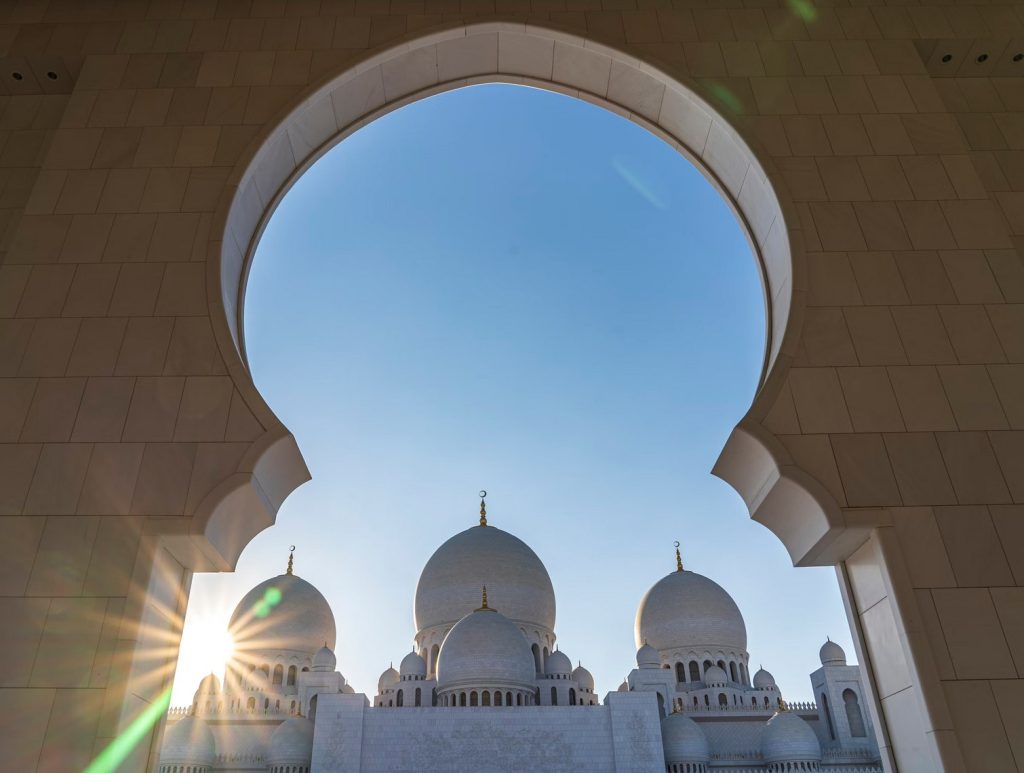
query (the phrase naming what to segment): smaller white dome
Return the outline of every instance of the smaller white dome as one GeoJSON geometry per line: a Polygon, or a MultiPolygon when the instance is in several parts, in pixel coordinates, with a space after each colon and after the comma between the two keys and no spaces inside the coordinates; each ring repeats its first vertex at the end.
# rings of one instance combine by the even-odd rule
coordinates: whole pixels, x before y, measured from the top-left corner
{"type": "Polygon", "coordinates": [[[816,735],[811,727],[795,713],[783,711],[775,714],[766,724],[762,739],[762,753],[767,762],[821,761],[822,756],[821,747],[816,735]]]}
{"type": "Polygon", "coordinates": [[[681,713],[674,713],[667,716],[662,722],[662,736],[666,763],[670,765],[689,763],[708,763],[710,759],[710,746],[708,740],[703,731],[694,720],[681,713]]]}
{"type": "Polygon", "coordinates": [[[639,668],[661,668],[661,659],[660,655],[656,649],[650,645],[645,643],[637,652],[636,659],[639,668]]]}
{"type": "Polygon", "coordinates": [[[425,678],[427,673],[427,668],[425,660],[420,655],[413,651],[407,654],[401,662],[399,671],[401,677],[416,677],[425,678]]]}
{"type": "Polygon", "coordinates": [[[346,683],[341,687],[341,692],[344,694],[354,694],[355,692],[354,688],[350,684],[346,683]]]}
{"type": "Polygon", "coordinates": [[[387,689],[391,688],[399,681],[400,677],[399,672],[392,667],[390,667],[382,673],[378,681],[378,692],[382,693],[387,689]]]}
{"type": "Polygon", "coordinates": [[[216,758],[216,746],[213,734],[207,723],[191,714],[172,724],[165,735],[160,756],[161,763],[179,763],[197,766],[211,766],[216,758]]]}
{"type": "Polygon", "coordinates": [[[628,682],[624,680],[617,689],[617,692],[629,692],[629,687],[628,682]]]}
{"type": "Polygon", "coordinates": [[[820,661],[823,666],[845,666],[847,662],[845,652],[840,645],[828,639],[820,649],[819,653],[820,661]]]}
{"type": "Polygon", "coordinates": [[[511,686],[534,689],[536,677],[535,661],[529,644],[518,627],[502,614],[488,607],[483,607],[461,619],[449,632],[442,643],[437,662],[437,682],[439,690],[460,686],[489,688],[511,686]]]}
{"type": "Polygon", "coordinates": [[[557,650],[548,656],[546,667],[546,673],[551,676],[569,676],[572,672],[571,662],[567,655],[559,650],[557,650]]]}
{"type": "Polygon", "coordinates": [[[595,684],[593,676],[589,670],[580,665],[573,670],[571,676],[580,686],[582,688],[592,691],[595,689],[595,684]]]}
{"type": "Polygon", "coordinates": [[[273,733],[270,740],[270,745],[267,761],[272,764],[293,763],[304,765],[309,763],[312,758],[312,746],[314,730],[314,722],[304,717],[292,717],[281,724],[273,733]]]}
{"type": "Polygon", "coordinates": [[[334,653],[326,644],[316,652],[313,658],[311,670],[315,672],[331,672],[335,670],[337,661],[334,653]]]}
{"type": "Polygon", "coordinates": [[[725,671],[717,665],[715,665],[708,668],[704,675],[704,682],[709,685],[724,685],[728,683],[729,679],[725,671]]]}
{"type": "Polygon", "coordinates": [[[753,677],[753,686],[758,689],[768,689],[776,687],[776,683],[772,674],[760,667],[753,677]]]}
{"type": "Polygon", "coordinates": [[[197,690],[197,694],[219,694],[221,691],[221,685],[219,679],[212,672],[203,678],[197,690]]]}

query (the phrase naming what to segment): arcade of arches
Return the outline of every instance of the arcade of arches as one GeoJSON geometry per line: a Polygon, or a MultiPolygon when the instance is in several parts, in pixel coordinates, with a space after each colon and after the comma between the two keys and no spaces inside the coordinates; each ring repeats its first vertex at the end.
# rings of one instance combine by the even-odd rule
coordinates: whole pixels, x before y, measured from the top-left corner
{"type": "MultiPolygon", "coordinates": [[[[673,144],[700,166],[736,209],[763,270],[769,334],[763,379],[754,403],[729,439],[714,470],[743,496],[753,517],[777,534],[797,565],[835,565],[873,697],[862,708],[882,732],[888,769],[903,771],[1024,771],[1024,135],[1024,11],[1019,4],[980,1],[816,5],[812,2],[705,0],[136,0],[86,3],[32,0],[0,8],[0,164],[2,168],[0,294],[0,502],[5,555],[0,575],[0,747],[13,770],[79,770],[167,693],[192,573],[230,570],[252,536],[273,523],[279,503],[308,476],[298,446],[257,393],[245,365],[241,310],[247,265],[263,224],[292,180],[334,143],[382,113],[429,94],[475,82],[525,82],[588,99],[631,118],[673,144]]],[[[158,722],[134,744],[123,770],[150,769],[161,729],[158,722]]]]}

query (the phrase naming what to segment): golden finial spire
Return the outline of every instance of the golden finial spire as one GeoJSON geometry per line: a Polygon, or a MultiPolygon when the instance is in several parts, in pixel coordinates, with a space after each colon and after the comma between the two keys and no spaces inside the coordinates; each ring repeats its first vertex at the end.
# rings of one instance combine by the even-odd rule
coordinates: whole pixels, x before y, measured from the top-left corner
{"type": "Polygon", "coordinates": [[[480,504],[480,513],[479,526],[487,526],[487,517],[485,503],[485,498],[487,494],[487,490],[482,490],[478,493],[481,499],[480,504]]]}
{"type": "Polygon", "coordinates": [[[294,555],[295,545],[291,545],[289,548],[290,552],[287,566],[286,575],[293,575],[293,569],[294,555]]]}
{"type": "Polygon", "coordinates": [[[474,611],[496,611],[488,606],[487,593],[486,586],[482,586],[482,606],[474,611]]]}
{"type": "Polygon", "coordinates": [[[679,549],[680,545],[680,541],[675,541],[674,544],[675,548],[676,566],[678,572],[683,572],[683,567],[680,551],[679,549]]]}

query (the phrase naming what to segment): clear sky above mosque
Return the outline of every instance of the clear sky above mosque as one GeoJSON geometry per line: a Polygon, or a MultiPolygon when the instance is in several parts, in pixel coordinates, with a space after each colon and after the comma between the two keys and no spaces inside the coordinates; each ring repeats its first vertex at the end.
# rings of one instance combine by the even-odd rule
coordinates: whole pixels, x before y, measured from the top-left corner
{"type": "Polygon", "coordinates": [[[686,566],[707,575],[731,592],[745,616],[753,671],[761,662],[774,673],[786,698],[810,698],[808,679],[826,634],[854,653],[832,569],[793,569],[780,541],[749,518],[740,497],[708,472],[731,429],[750,405],[760,373],[764,343],[764,306],[759,276],[745,236],[723,199],[693,166],[664,142],[619,116],[578,100],[523,87],[491,85],[448,92],[393,112],[348,138],[313,166],[287,194],[262,237],[247,290],[245,333],[249,363],[265,399],[297,438],[314,478],[285,501],[275,525],[252,541],[234,575],[200,575],[194,581],[173,703],[187,704],[211,657],[203,632],[225,626],[234,604],[257,582],[284,571],[288,545],[297,544],[295,572],[317,586],[332,604],[338,625],[338,666],[357,690],[373,694],[378,674],[412,645],[412,595],[423,563],[446,538],[477,523],[477,489],[487,488],[490,522],[526,540],[544,562],[555,586],[559,645],[593,672],[599,693],[614,689],[634,663],[633,623],[637,604],[653,582],[674,569],[673,540],[680,540],[686,566]]]}

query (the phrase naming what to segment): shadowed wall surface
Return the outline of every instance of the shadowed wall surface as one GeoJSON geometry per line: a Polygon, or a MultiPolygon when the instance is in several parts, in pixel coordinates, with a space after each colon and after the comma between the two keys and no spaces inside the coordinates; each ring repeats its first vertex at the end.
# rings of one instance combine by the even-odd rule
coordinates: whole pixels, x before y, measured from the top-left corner
{"type": "Polygon", "coordinates": [[[761,389],[715,467],[801,564],[836,564],[874,697],[873,711],[894,770],[1024,771],[1024,165],[1024,13],[1018,4],[816,5],[808,3],[648,2],[644,0],[481,2],[370,0],[139,1],[135,2],[23,2],[0,5],[0,225],[0,510],[7,557],[0,571],[0,745],[12,769],[79,770],[119,737],[127,770],[150,766],[161,727],[144,721],[167,696],[192,572],[226,570],[307,473],[296,443],[256,392],[245,366],[240,314],[248,262],[263,223],[291,180],[332,144],[378,115],[428,94],[473,82],[518,81],[581,96],[630,117],[676,145],[707,173],[744,220],[765,276],[769,344],[761,389]]]}

